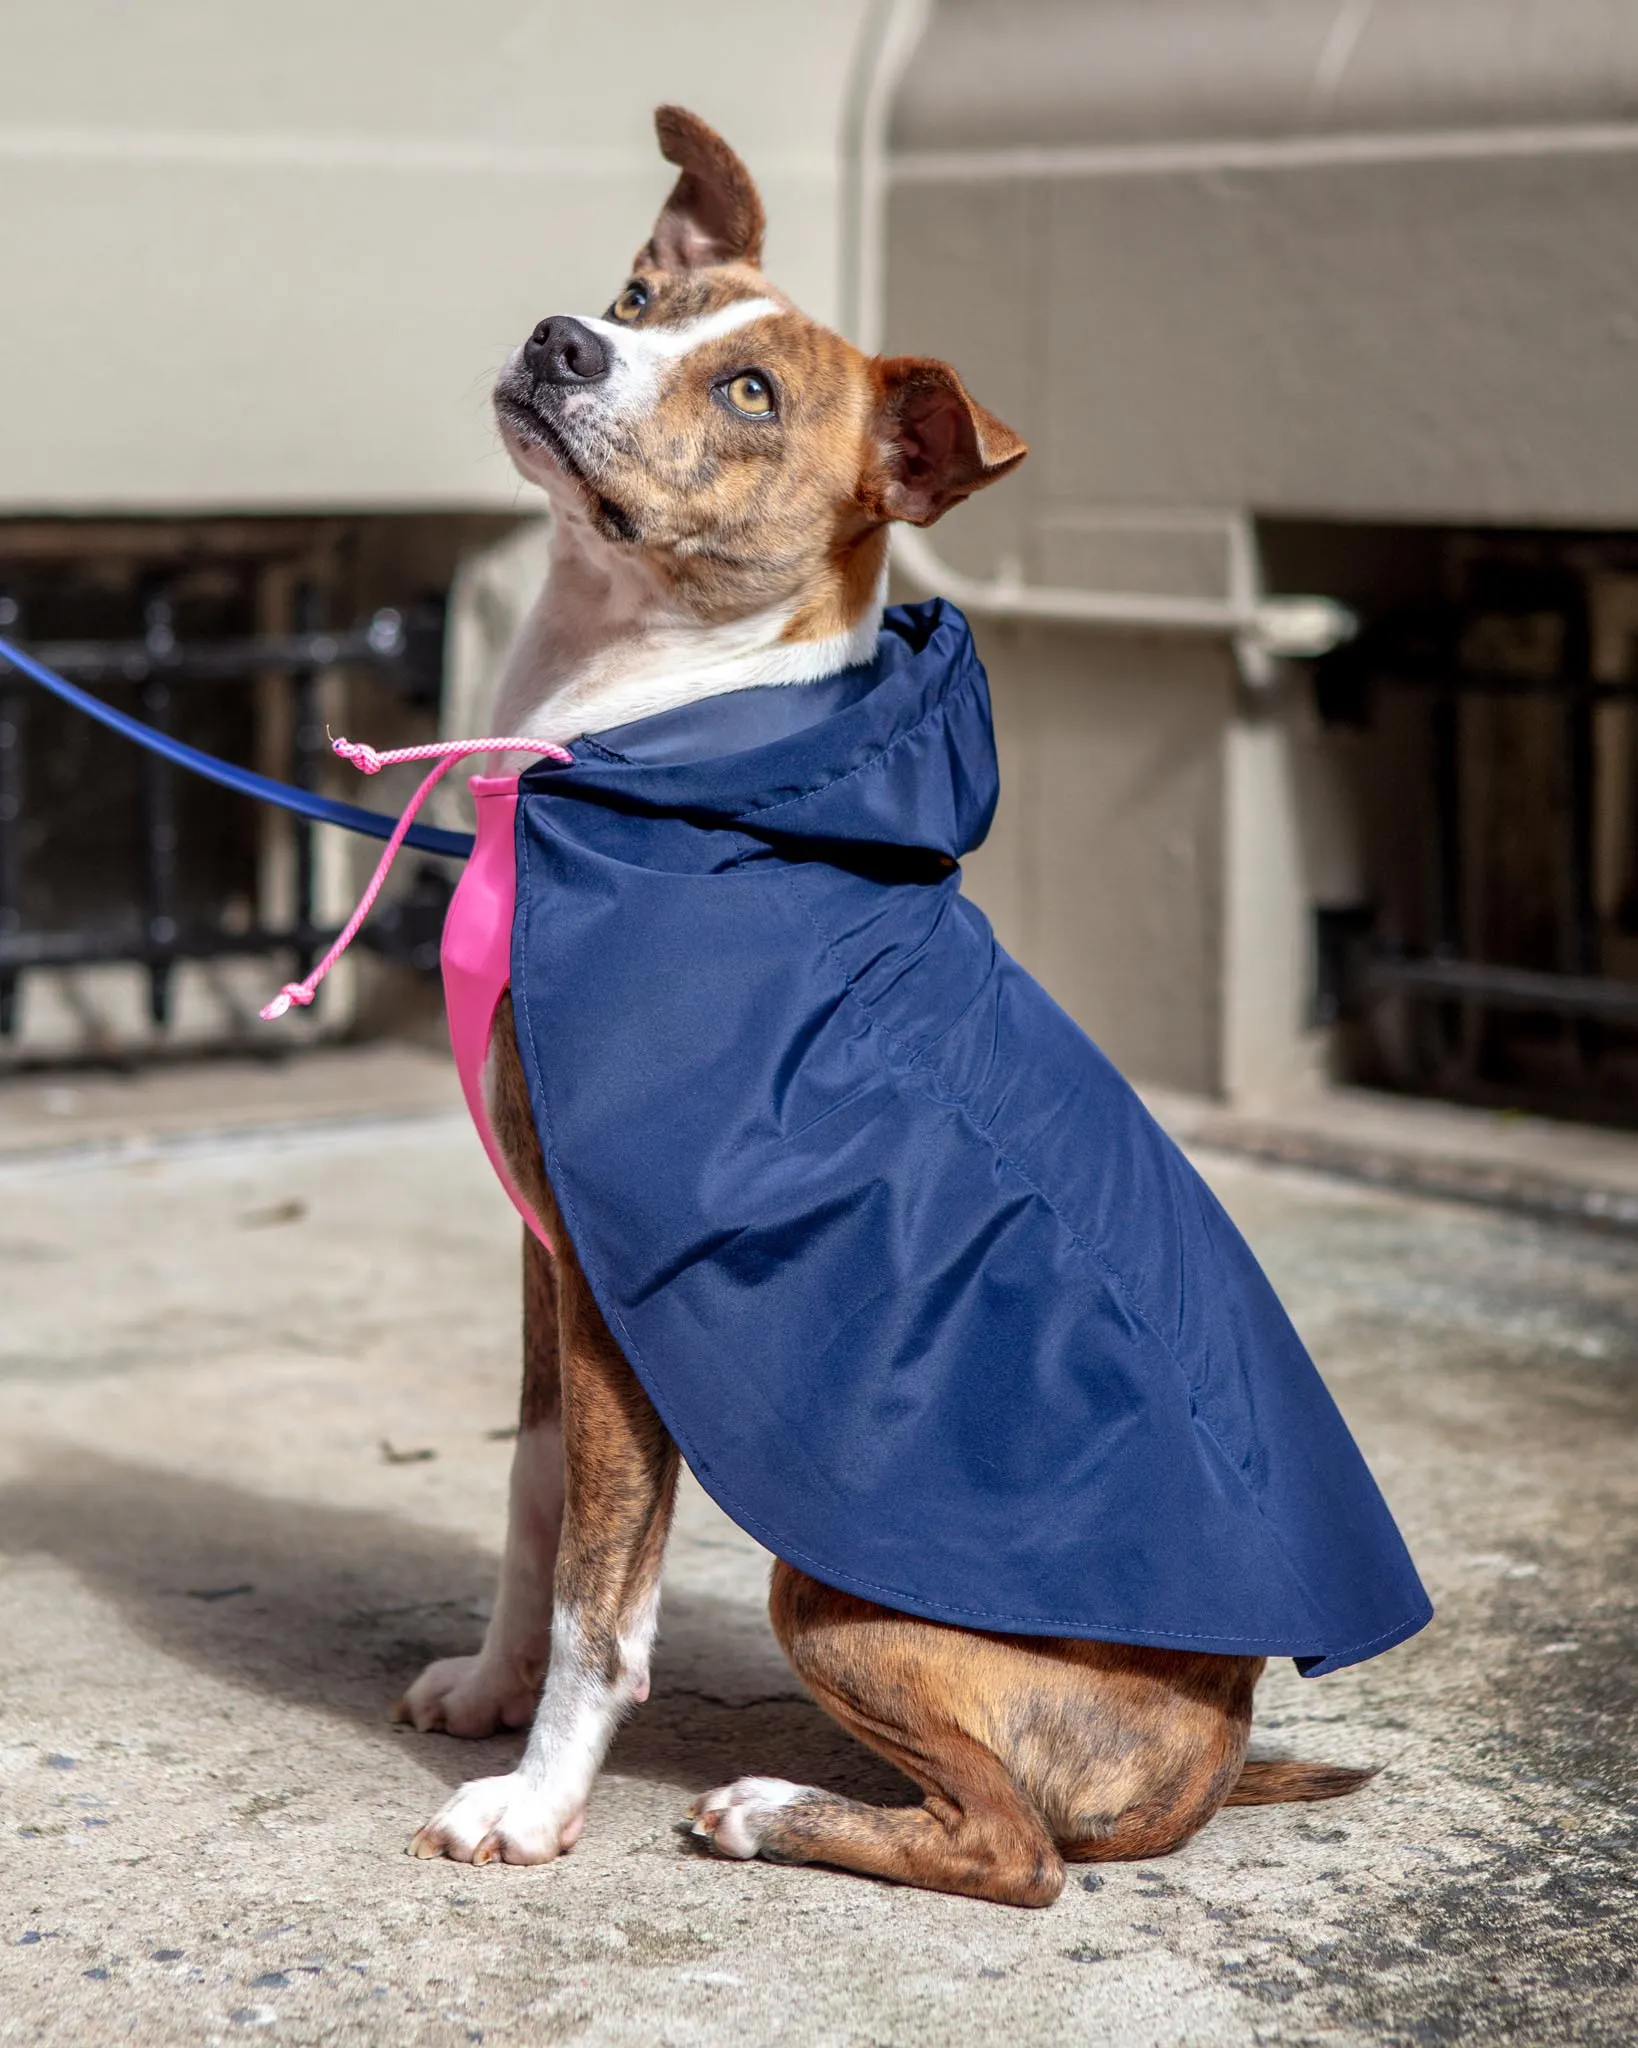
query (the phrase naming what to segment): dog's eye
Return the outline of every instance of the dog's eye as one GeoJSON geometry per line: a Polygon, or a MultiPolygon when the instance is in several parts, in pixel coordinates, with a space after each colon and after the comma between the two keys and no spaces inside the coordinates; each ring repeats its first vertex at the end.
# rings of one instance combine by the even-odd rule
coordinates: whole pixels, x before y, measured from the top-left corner
{"type": "Polygon", "coordinates": [[[611,306],[607,317],[619,321],[629,322],[636,319],[649,302],[649,292],[639,281],[630,281],[611,306]]]}
{"type": "Polygon", "coordinates": [[[737,411],[751,417],[767,417],[774,413],[774,397],[771,383],[760,371],[749,370],[738,373],[720,387],[728,403],[737,411]]]}

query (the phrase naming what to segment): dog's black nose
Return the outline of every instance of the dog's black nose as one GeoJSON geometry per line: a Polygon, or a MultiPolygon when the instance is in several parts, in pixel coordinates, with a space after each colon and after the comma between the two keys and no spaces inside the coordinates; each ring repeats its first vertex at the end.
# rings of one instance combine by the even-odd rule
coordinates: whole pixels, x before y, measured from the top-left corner
{"type": "Polygon", "coordinates": [[[598,335],[570,316],[555,316],[540,321],[523,350],[523,361],[535,380],[561,386],[593,382],[609,374],[609,355],[598,335]]]}

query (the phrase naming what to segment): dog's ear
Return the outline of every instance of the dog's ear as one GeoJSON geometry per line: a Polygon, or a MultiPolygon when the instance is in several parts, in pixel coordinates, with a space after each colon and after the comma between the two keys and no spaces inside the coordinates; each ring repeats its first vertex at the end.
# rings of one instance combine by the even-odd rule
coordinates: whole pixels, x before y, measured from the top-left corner
{"type": "Polygon", "coordinates": [[[930,525],[955,504],[1010,472],[1024,459],[1028,449],[1020,437],[970,397],[953,368],[932,358],[878,358],[872,366],[878,393],[874,437],[874,460],[862,484],[867,507],[877,516],[921,526],[930,525]]]}
{"type": "Polygon", "coordinates": [[[650,239],[638,253],[635,266],[682,270],[735,261],[756,264],[760,260],[765,223],[763,207],[755,185],[744,163],[713,129],[690,111],[665,104],[656,109],[655,126],[662,154],[682,172],[659,215],[650,239]]]}

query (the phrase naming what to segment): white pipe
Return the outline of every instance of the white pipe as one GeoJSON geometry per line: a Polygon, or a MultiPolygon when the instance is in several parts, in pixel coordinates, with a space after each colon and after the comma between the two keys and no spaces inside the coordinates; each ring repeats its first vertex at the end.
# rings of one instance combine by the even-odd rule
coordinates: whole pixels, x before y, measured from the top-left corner
{"type": "MultiPolygon", "coordinates": [[[[1261,591],[1254,540],[1247,518],[1233,515],[1224,524],[1229,548],[1228,594],[1222,599],[1031,585],[1015,572],[980,580],[950,565],[920,530],[901,526],[893,530],[894,564],[917,586],[946,595],[978,615],[1156,631],[1215,634],[1233,637],[1246,681],[1260,686],[1272,680],[1275,659],[1319,656],[1353,636],[1358,622],[1346,607],[1327,597],[1268,597],[1261,591]]],[[[931,0],[877,0],[867,19],[850,93],[845,144],[851,187],[851,288],[845,296],[857,345],[874,354],[882,347],[887,263],[886,206],[891,175],[886,142],[895,93],[928,23],[931,0]]]]}
{"type": "Polygon", "coordinates": [[[1351,639],[1359,627],[1355,615],[1338,601],[1324,596],[1269,596],[1250,593],[1220,599],[1031,585],[1015,575],[981,579],[964,574],[939,555],[921,530],[897,526],[893,533],[893,562],[917,586],[946,595],[973,615],[1144,630],[1229,636],[1237,640],[1249,681],[1261,685],[1272,679],[1263,670],[1268,660],[1314,658],[1351,639]]]}
{"type": "Polygon", "coordinates": [[[983,580],[960,571],[939,555],[923,530],[900,527],[893,534],[895,564],[916,584],[935,587],[967,610],[980,615],[1036,618],[1065,622],[1134,627],[1162,624],[1177,630],[1221,635],[1245,629],[1250,617],[1232,600],[1029,585],[1014,572],[983,580]]]}

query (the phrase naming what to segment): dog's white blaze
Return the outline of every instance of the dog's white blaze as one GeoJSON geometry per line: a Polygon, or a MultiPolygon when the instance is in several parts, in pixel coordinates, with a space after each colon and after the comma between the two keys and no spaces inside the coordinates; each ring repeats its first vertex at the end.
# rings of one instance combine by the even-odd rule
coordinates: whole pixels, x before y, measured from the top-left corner
{"type": "Polygon", "coordinates": [[[595,408],[602,417],[620,418],[647,413],[658,400],[669,368],[701,348],[784,310],[776,300],[760,297],[732,303],[713,312],[669,326],[634,328],[603,319],[582,319],[581,324],[595,333],[609,348],[614,363],[608,379],[564,401],[595,408]]]}
{"type": "Polygon", "coordinates": [[[607,340],[613,338],[622,357],[675,359],[757,321],[785,310],[777,300],[765,296],[735,301],[708,313],[671,325],[636,327],[601,319],[587,319],[581,322],[607,340]]]}

